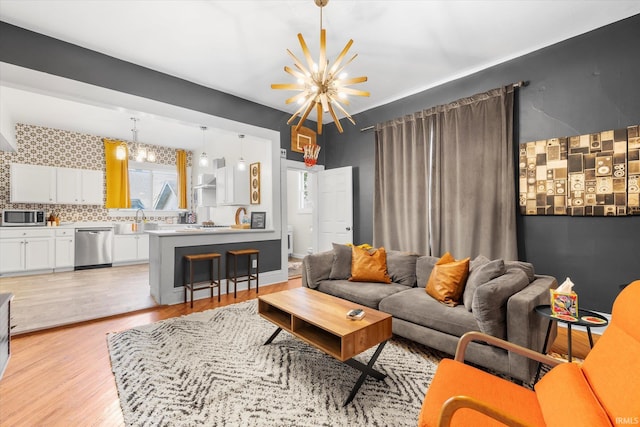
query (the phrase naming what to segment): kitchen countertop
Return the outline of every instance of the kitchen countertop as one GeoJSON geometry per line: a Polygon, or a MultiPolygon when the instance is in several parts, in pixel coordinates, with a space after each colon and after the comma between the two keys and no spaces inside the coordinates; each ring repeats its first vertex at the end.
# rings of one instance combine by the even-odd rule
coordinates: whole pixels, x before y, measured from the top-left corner
{"type": "Polygon", "coordinates": [[[145,230],[145,232],[151,235],[164,236],[182,236],[189,235],[212,234],[237,234],[263,232],[273,232],[273,229],[242,229],[215,227],[207,228],[209,227],[195,228],[184,227],[186,228],[174,229],[145,230]]]}

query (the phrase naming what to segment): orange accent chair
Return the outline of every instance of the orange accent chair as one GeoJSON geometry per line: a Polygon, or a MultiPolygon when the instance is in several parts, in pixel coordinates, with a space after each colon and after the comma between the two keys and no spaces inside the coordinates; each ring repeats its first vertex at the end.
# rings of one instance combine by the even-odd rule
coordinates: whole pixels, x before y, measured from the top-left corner
{"type": "Polygon", "coordinates": [[[569,363],[557,360],[520,346],[476,332],[465,334],[459,341],[454,360],[446,359],[441,362],[426,394],[418,422],[419,426],[561,426],[615,426],[640,424],[640,326],[640,279],[625,287],[613,304],[612,318],[606,330],[582,363],[569,363]],[[464,351],[470,341],[482,341],[502,347],[554,367],[531,390],[468,365],[464,364],[464,351]]]}

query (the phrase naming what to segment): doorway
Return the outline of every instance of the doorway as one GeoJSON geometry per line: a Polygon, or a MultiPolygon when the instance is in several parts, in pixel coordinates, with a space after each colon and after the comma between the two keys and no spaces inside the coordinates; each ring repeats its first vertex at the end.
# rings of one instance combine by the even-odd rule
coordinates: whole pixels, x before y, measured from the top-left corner
{"type": "Polygon", "coordinates": [[[316,204],[316,168],[307,168],[303,162],[287,161],[286,175],[286,206],[282,207],[286,215],[286,222],[283,228],[283,235],[287,242],[288,277],[292,279],[301,275],[301,260],[308,254],[316,252],[316,244],[317,238],[314,225],[316,218],[315,208],[316,204]]]}

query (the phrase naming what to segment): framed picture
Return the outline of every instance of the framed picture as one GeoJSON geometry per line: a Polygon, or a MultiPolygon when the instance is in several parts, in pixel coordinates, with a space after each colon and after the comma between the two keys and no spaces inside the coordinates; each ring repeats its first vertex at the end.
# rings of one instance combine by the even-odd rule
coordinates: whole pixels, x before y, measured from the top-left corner
{"type": "Polygon", "coordinates": [[[304,146],[308,144],[316,144],[316,132],[311,129],[304,127],[300,127],[298,131],[295,130],[295,125],[291,129],[291,150],[300,153],[304,153],[304,146]]]}
{"type": "Polygon", "coordinates": [[[266,221],[266,212],[252,212],[251,215],[251,229],[265,229],[266,221]]]}
{"type": "Polygon", "coordinates": [[[249,168],[250,176],[250,204],[260,204],[260,162],[250,164],[250,170],[249,168]]]}

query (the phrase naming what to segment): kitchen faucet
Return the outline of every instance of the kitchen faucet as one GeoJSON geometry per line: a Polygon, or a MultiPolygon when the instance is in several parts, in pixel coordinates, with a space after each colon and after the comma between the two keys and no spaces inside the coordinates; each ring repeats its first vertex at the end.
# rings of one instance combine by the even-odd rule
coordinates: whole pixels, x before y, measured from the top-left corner
{"type": "Polygon", "coordinates": [[[146,221],[146,217],[142,208],[138,208],[135,215],[135,221],[136,223],[140,223],[144,221],[146,221]],[[141,213],[142,213],[142,217],[143,218],[139,219],[138,214],[141,213]]]}

